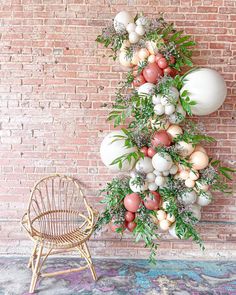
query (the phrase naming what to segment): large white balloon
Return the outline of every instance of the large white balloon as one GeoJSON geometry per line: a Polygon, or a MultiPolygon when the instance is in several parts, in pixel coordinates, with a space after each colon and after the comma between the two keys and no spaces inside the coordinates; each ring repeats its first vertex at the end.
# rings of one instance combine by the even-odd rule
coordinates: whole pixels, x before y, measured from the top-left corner
{"type": "Polygon", "coordinates": [[[117,32],[119,33],[121,31],[126,28],[126,27],[129,23],[133,23],[134,21],[133,17],[127,12],[126,11],[122,11],[120,12],[115,16],[114,21],[114,27],[116,31],[117,32]]]}
{"type": "Polygon", "coordinates": [[[216,71],[212,69],[206,68],[201,68],[193,71],[186,75],[184,79],[184,85],[182,89],[181,88],[181,93],[186,90],[188,91],[188,94],[191,100],[195,101],[197,104],[191,107],[192,113],[195,115],[207,115],[212,113],[216,111],[223,103],[226,97],[227,91],[226,84],[222,76],[216,71]]]}
{"type": "Polygon", "coordinates": [[[157,153],[153,156],[152,160],[152,164],[155,169],[156,170],[162,172],[168,170],[172,167],[173,163],[173,162],[169,154],[163,154],[157,153]]]}
{"type": "Polygon", "coordinates": [[[103,140],[100,147],[100,151],[101,159],[104,164],[106,167],[110,168],[110,170],[114,172],[123,171],[128,171],[132,169],[134,165],[135,161],[133,158],[131,162],[130,163],[126,160],[122,163],[122,167],[120,170],[118,164],[111,165],[112,162],[116,159],[125,154],[137,151],[137,147],[127,148],[124,146],[125,142],[125,138],[123,139],[119,139],[115,137],[118,136],[125,136],[125,133],[122,131],[114,131],[110,133],[103,139],[103,140]]]}
{"type": "Polygon", "coordinates": [[[151,83],[146,83],[142,85],[138,88],[138,94],[142,94],[147,95],[151,94],[152,91],[155,85],[151,83]]]}

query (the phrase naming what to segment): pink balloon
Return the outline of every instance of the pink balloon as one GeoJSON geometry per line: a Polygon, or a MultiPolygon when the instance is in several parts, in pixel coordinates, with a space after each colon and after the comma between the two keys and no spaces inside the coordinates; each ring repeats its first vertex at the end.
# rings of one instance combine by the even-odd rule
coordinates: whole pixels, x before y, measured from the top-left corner
{"type": "Polygon", "coordinates": [[[150,83],[156,83],[161,76],[163,76],[163,72],[158,66],[156,63],[151,63],[145,67],[143,71],[143,75],[146,81],[150,83]]]}
{"type": "Polygon", "coordinates": [[[156,131],[153,136],[152,141],[152,145],[153,147],[162,146],[170,146],[171,144],[171,139],[169,135],[166,130],[162,130],[160,131],[156,131]]]}

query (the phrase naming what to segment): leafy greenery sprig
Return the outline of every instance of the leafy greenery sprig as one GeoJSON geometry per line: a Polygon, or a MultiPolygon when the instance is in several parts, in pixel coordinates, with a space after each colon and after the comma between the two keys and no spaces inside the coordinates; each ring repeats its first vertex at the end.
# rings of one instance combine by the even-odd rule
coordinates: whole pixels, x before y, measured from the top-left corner
{"type": "Polygon", "coordinates": [[[201,134],[197,134],[189,133],[188,131],[184,131],[184,133],[180,135],[177,136],[174,140],[174,142],[185,141],[185,142],[193,144],[194,146],[198,144],[203,142],[207,142],[210,143],[215,142],[215,139],[212,137],[205,135],[201,134]]]}

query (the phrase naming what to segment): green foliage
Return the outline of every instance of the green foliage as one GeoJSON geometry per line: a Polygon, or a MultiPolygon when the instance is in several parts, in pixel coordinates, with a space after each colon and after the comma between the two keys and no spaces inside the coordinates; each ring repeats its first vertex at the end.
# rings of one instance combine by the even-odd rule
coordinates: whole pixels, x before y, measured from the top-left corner
{"type": "Polygon", "coordinates": [[[129,178],[125,177],[123,178],[115,178],[109,183],[107,183],[106,187],[99,192],[100,193],[98,194],[103,196],[101,203],[105,204],[106,206],[105,210],[101,213],[95,226],[95,231],[101,230],[102,227],[112,221],[116,224],[123,224],[124,222],[124,214],[126,210],[125,209],[123,204],[123,200],[126,195],[131,193],[132,192],[129,187],[129,178]]]}
{"type": "Polygon", "coordinates": [[[153,212],[153,211],[146,209],[143,205],[138,211],[136,215],[135,221],[137,225],[133,232],[135,236],[135,241],[137,242],[141,240],[145,241],[145,247],[150,248],[150,252],[149,261],[153,264],[157,263],[156,262],[155,258],[156,256],[156,252],[158,247],[157,238],[158,240],[159,236],[157,233],[158,228],[156,224],[153,221],[151,216],[153,212]]]}
{"type": "Polygon", "coordinates": [[[192,115],[191,106],[193,106],[197,104],[196,102],[191,100],[188,95],[188,91],[186,90],[185,90],[181,93],[180,97],[180,101],[183,108],[187,113],[188,115],[192,115]]]}
{"type": "Polygon", "coordinates": [[[215,139],[212,137],[206,135],[200,134],[194,134],[187,131],[184,131],[184,133],[180,135],[177,136],[174,140],[175,142],[184,141],[188,143],[190,143],[194,145],[194,146],[202,142],[206,142],[210,143],[215,142],[215,139]]]}
{"type": "Polygon", "coordinates": [[[193,215],[191,211],[185,210],[181,210],[183,209],[177,202],[175,194],[173,194],[173,191],[167,188],[163,188],[159,190],[161,195],[164,201],[168,201],[169,202],[169,206],[167,206],[166,211],[172,215],[174,215],[176,219],[176,225],[175,229],[177,236],[181,239],[187,239],[192,238],[194,242],[196,242],[203,250],[204,248],[203,243],[194,226],[197,221],[195,217],[193,215]]]}

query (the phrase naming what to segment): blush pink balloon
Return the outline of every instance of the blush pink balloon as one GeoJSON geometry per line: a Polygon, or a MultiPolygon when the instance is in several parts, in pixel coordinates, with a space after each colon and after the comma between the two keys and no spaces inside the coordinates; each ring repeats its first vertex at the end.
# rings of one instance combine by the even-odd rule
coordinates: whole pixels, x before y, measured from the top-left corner
{"type": "Polygon", "coordinates": [[[136,193],[131,193],[133,194],[126,195],[126,197],[124,199],[124,205],[127,210],[134,213],[138,210],[141,203],[141,199],[140,195],[136,193]]]}
{"type": "Polygon", "coordinates": [[[167,132],[168,131],[162,130],[160,131],[156,131],[153,136],[152,141],[152,145],[153,147],[162,146],[170,146],[171,144],[171,138],[167,132]]]}
{"type": "Polygon", "coordinates": [[[163,76],[163,72],[158,66],[156,63],[151,63],[145,67],[143,71],[143,75],[146,81],[150,83],[156,83],[161,76],[163,76]]]}

